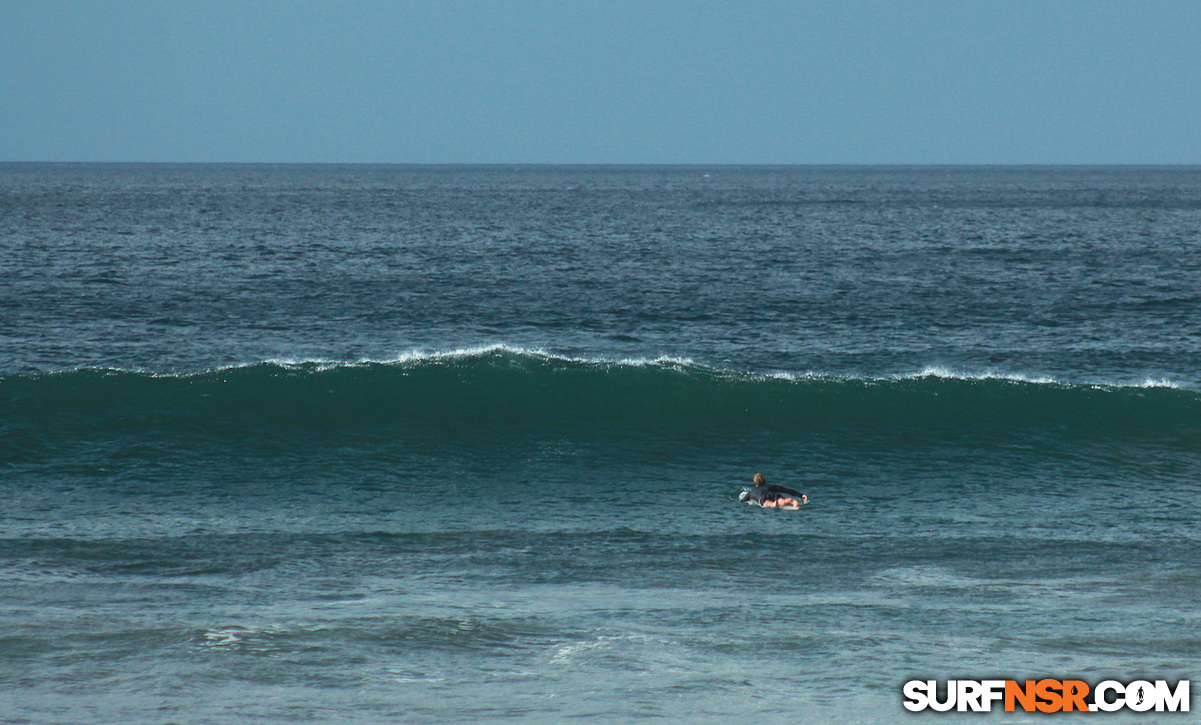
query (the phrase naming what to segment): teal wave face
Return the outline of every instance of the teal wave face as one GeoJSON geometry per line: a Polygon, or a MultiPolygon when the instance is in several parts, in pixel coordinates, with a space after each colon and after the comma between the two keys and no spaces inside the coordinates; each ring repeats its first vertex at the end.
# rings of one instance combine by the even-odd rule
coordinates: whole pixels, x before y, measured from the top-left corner
{"type": "Polygon", "coordinates": [[[221,444],[276,449],[377,440],[400,441],[423,449],[506,446],[515,442],[554,439],[611,441],[628,446],[694,449],[745,441],[822,439],[847,445],[928,446],[940,441],[952,444],[1054,446],[1085,442],[1194,447],[1201,443],[1201,394],[1167,387],[1086,386],[996,378],[964,378],[930,375],[885,379],[774,376],[732,372],[674,360],[640,362],[580,361],[502,348],[469,353],[421,357],[389,363],[264,363],[194,374],[160,375],[126,371],[94,370],[0,377],[1,456],[8,461],[51,455],[57,450],[101,443],[121,446],[221,444]]]}

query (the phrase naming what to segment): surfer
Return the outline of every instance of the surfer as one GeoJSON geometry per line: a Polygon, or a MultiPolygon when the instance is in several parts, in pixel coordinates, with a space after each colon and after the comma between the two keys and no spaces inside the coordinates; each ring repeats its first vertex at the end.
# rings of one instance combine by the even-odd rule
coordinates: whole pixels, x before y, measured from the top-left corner
{"type": "Polygon", "coordinates": [[[781,508],[798,507],[808,503],[808,496],[795,490],[772,484],[767,484],[765,475],[759,471],[753,478],[754,488],[746,493],[746,498],[764,507],[781,508]]]}

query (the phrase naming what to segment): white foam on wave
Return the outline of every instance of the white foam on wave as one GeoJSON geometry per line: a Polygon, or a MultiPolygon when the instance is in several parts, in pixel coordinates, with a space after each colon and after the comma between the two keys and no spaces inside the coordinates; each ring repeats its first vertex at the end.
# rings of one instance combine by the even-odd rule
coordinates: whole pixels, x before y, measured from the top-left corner
{"type": "Polygon", "coordinates": [[[1154,378],[1147,378],[1137,387],[1146,388],[1155,388],[1178,389],[1182,389],[1179,385],[1166,378],[1152,379],[1154,378]]]}
{"type": "Polygon", "coordinates": [[[571,662],[579,656],[598,649],[607,649],[626,642],[640,642],[649,641],[650,637],[638,634],[623,634],[621,635],[601,635],[585,640],[555,645],[550,654],[550,661],[555,664],[565,664],[571,662]]]}
{"type": "Polygon", "coordinates": [[[823,381],[881,383],[911,380],[934,379],[958,381],[998,381],[1027,384],[1106,390],[1114,390],[1135,388],[1180,390],[1188,388],[1166,377],[1148,377],[1141,380],[1093,380],[1085,379],[1068,381],[1048,374],[1002,373],[990,371],[977,372],[960,370],[938,365],[929,365],[916,372],[881,375],[838,374],[822,372],[795,372],[781,371],[759,374],[749,373],[754,377],[792,382],[823,381]]]}
{"type": "MultiPolygon", "coordinates": [[[[286,368],[312,368],[318,371],[324,371],[349,367],[356,367],[371,364],[367,361],[344,361],[329,359],[266,359],[262,364],[274,365],[286,368]]],[[[260,363],[252,363],[243,365],[231,366],[231,369],[236,369],[252,367],[260,363]]]]}
{"type": "Polygon", "coordinates": [[[293,357],[278,357],[219,365],[203,369],[184,371],[156,371],[148,368],[132,367],[75,368],[70,370],[51,371],[43,374],[58,375],[86,371],[98,371],[104,373],[137,373],[159,378],[185,378],[243,370],[265,365],[291,369],[311,369],[320,372],[337,369],[389,365],[408,365],[479,358],[501,354],[521,358],[569,363],[637,367],[706,367],[689,358],[665,355],[654,357],[622,358],[584,357],[553,353],[541,348],[529,348],[495,343],[491,344],[441,350],[422,348],[413,348],[392,357],[345,359],[293,357]]]}
{"type": "Polygon", "coordinates": [[[971,381],[982,380],[1001,380],[1015,382],[1038,384],[1061,384],[1058,380],[1050,376],[1033,376],[1021,374],[976,373],[953,370],[942,366],[928,366],[917,372],[907,373],[898,373],[890,375],[870,375],[838,374],[814,371],[799,373],[781,371],[763,374],[762,377],[793,382],[812,381],[829,381],[882,383],[906,380],[916,380],[930,378],[971,381]]]}
{"type": "Polygon", "coordinates": [[[906,374],[895,376],[895,379],[907,379],[932,378],[958,380],[1000,380],[1036,384],[1060,384],[1058,380],[1053,377],[1044,375],[1032,376],[1019,373],[970,372],[954,370],[943,366],[927,366],[915,374],[906,374]]]}
{"type": "Polygon", "coordinates": [[[227,647],[240,645],[243,641],[253,631],[239,625],[206,630],[203,634],[203,640],[200,644],[205,647],[227,647]]]}
{"type": "Polygon", "coordinates": [[[627,366],[660,366],[664,365],[695,366],[693,359],[663,355],[656,357],[622,358],[616,359],[597,357],[580,357],[553,353],[541,348],[527,348],[496,343],[492,344],[454,349],[446,351],[430,351],[423,349],[414,349],[401,354],[395,358],[373,362],[407,363],[480,357],[495,354],[506,354],[515,356],[574,363],[595,364],[613,364],[627,366]]]}
{"type": "Polygon", "coordinates": [[[445,350],[431,350],[423,348],[414,348],[392,357],[373,358],[365,357],[356,359],[304,358],[289,357],[285,358],[271,358],[259,361],[233,364],[213,369],[212,373],[247,368],[262,364],[291,368],[311,367],[321,371],[343,368],[349,368],[379,365],[408,364],[472,358],[499,353],[550,359],[566,359],[539,349],[529,349],[510,346],[498,343],[445,350]]]}
{"type": "Polygon", "coordinates": [[[391,357],[348,359],[284,357],[224,365],[203,370],[180,372],[155,371],[150,369],[109,367],[54,371],[49,374],[96,370],[106,373],[135,373],[157,378],[185,378],[247,369],[262,365],[272,365],[292,370],[306,369],[321,372],[346,368],[395,365],[406,366],[482,358],[501,355],[532,360],[587,365],[623,367],[650,367],[705,372],[719,377],[756,380],[779,380],[797,383],[829,381],[879,383],[930,378],[969,381],[1004,381],[1016,383],[1104,389],[1192,389],[1189,385],[1181,385],[1166,376],[1121,380],[1065,380],[1051,375],[1015,372],[969,371],[942,365],[928,365],[915,372],[880,375],[815,371],[766,371],[736,370],[699,363],[689,357],[667,355],[615,358],[567,355],[538,348],[517,346],[504,343],[490,343],[447,349],[412,348],[391,357]]]}
{"type": "Polygon", "coordinates": [[[996,380],[1043,385],[1052,385],[1072,387],[1085,387],[1104,390],[1113,389],[1144,388],[1183,389],[1180,385],[1166,377],[1148,377],[1140,382],[1113,380],[1083,380],[1065,381],[1049,375],[1030,375],[1018,373],[972,372],[959,371],[940,366],[928,366],[916,374],[894,376],[897,379],[933,378],[974,381],[979,380],[996,380]]]}
{"type": "Polygon", "coordinates": [[[556,358],[550,353],[541,349],[530,349],[506,345],[502,343],[489,344],[448,350],[436,350],[432,351],[421,348],[415,348],[400,354],[394,358],[383,360],[375,360],[367,362],[388,363],[408,363],[481,357],[487,355],[500,353],[531,357],[556,358]]]}

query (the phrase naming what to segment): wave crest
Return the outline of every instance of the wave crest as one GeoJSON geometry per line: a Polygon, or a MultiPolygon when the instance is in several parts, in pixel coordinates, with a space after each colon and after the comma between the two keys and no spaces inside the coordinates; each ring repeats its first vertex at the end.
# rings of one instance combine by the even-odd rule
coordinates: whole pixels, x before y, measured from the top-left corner
{"type": "Polygon", "coordinates": [[[894,377],[844,377],[819,374],[753,373],[714,368],[681,358],[592,360],[495,345],[444,352],[410,352],[388,361],[275,360],[193,373],[168,374],[96,369],[0,377],[0,431],[11,440],[49,440],[57,437],[302,438],[309,440],[348,435],[396,437],[430,444],[531,439],[646,439],[680,441],[767,439],[798,440],[816,436],[902,440],[973,438],[992,441],[1137,438],[1149,440],[1201,434],[1201,395],[1158,380],[1135,386],[1072,385],[1041,377],[966,375],[940,368],[894,377]]]}

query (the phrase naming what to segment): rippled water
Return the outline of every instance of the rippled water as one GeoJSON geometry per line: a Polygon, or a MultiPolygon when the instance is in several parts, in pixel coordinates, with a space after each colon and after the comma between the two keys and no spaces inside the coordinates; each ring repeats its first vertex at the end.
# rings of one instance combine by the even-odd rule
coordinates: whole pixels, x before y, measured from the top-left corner
{"type": "Polygon", "coordinates": [[[1197,678],[1201,435],[1201,171],[1191,168],[627,168],[143,166],[0,164],[0,662],[0,720],[42,722],[413,722],[497,720],[896,722],[905,680],[957,677],[1197,678]],[[756,470],[813,498],[797,513],[750,508],[735,498],[756,470]]]}

